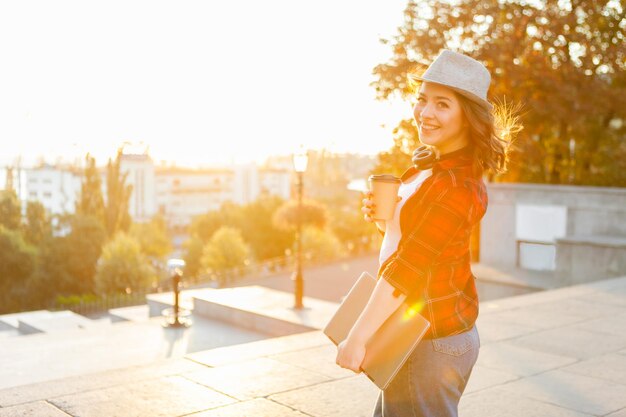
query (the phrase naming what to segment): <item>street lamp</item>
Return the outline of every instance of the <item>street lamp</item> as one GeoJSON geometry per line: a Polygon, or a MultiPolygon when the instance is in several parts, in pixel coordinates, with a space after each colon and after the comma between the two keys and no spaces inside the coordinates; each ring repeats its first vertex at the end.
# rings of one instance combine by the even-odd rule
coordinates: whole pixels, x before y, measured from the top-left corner
{"type": "Polygon", "coordinates": [[[296,269],[292,278],[294,282],[295,298],[294,309],[303,309],[303,285],[304,287],[302,272],[302,206],[303,184],[303,174],[306,170],[308,162],[308,157],[306,153],[302,148],[300,151],[293,155],[293,161],[294,169],[297,175],[297,188],[298,208],[296,238],[296,269]]]}

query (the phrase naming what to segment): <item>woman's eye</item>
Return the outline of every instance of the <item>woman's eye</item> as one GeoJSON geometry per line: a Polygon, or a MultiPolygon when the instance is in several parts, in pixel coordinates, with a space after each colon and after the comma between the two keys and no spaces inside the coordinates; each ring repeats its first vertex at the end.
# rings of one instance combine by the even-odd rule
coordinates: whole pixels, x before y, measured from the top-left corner
{"type": "Polygon", "coordinates": [[[439,101],[438,106],[441,108],[448,108],[448,105],[446,103],[440,102],[439,101]]]}

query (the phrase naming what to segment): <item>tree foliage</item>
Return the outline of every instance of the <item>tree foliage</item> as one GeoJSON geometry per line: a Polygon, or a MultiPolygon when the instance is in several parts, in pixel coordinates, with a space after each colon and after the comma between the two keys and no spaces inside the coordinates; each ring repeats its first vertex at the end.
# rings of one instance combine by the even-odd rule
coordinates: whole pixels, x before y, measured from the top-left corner
{"type": "Polygon", "coordinates": [[[83,171],[81,189],[76,204],[76,208],[75,212],[80,215],[87,215],[92,216],[99,220],[103,221],[104,217],[104,201],[102,191],[102,183],[100,174],[96,166],[96,161],[94,157],[89,154],[85,155],[85,167],[83,171]]]}
{"type": "Polygon", "coordinates": [[[202,267],[201,262],[204,243],[199,237],[195,236],[184,242],[183,247],[184,251],[183,260],[185,261],[184,274],[187,277],[197,277],[201,273],[202,267]]]}
{"type": "Polygon", "coordinates": [[[28,281],[37,268],[37,252],[35,247],[26,243],[19,232],[15,230],[9,230],[0,224],[0,314],[12,312],[21,309],[25,300],[17,295],[20,289],[26,286],[28,281]]]}
{"type": "Polygon", "coordinates": [[[144,223],[132,223],[130,230],[130,234],[140,245],[142,253],[152,259],[163,260],[172,250],[171,240],[168,234],[167,226],[162,216],[155,216],[151,221],[144,223]]]}
{"type": "Polygon", "coordinates": [[[207,244],[203,248],[201,263],[202,269],[209,272],[213,272],[222,273],[238,267],[244,266],[250,255],[250,251],[239,230],[228,226],[223,226],[215,232],[207,244]]]}
{"type": "Polygon", "coordinates": [[[0,225],[1,225],[10,230],[19,230],[21,223],[21,204],[14,190],[0,190],[0,225]]]}
{"type": "Polygon", "coordinates": [[[418,138],[416,126],[412,120],[406,119],[401,121],[393,131],[393,145],[390,150],[379,153],[377,165],[371,170],[372,174],[391,174],[399,176],[411,165],[411,157],[412,151],[420,145],[418,138]]]}
{"type": "Polygon", "coordinates": [[[96,288],[98,293],[104,294],[143,290],[146,290],[155,279],[156,273],[146,257],[142,254],[140,245],[135,239],[123,232],[118,232],[104,247],[102,251],[102,256],[98,263],[95,276],[96,288]]]}
{"type": "Polygon", "coordinates": [[[27,203],[26,216],[26,222],[23,226],[23,235],[25,240],[31,244],[38,246],[46,239],[50,237],[52,232],[51,221],[42,203],[38,201],[30,201],[27,203]]]}
{"type": "Polygon", "coordinates": [[[327,229],[321,229],[316,227],[308,226],[303,229],[302,236],[302,249],[307,258],[319,261],[331,260],[343,255],[347,252],[345,248],[331,230],[327,229]]]}
{"type": "Polygon", "coordinates": [[[0,288],[5,289],[10,286],[15,285],[29,277],[35,269],[36,265],[36,249],[24,241],[19,231],[9,230],[0,224],[0,288]]]}
{"type": "MultiPolygon", "coordinates": [[[[201,242],[207,243],[218,229],[223,226],[229,226],[240,230],[244,239],[250,247],[255,259],[263,260],[284,255],[286,249],[292,247],[294,236],[292,231],[280,229],[274,224],[273,219],[274,214],[284,202],[281,198],[274,196],[264,196],[247,205],[238,205],[231,202],[224,203],[219,210],[209,212],[194,219],[189,229],[190,235],[201,242]]],[[[188,244],[186,259],[193,255],[189,250],[194,245],[188,244]]],[[[193,265],[197,262],[189,259],[193,265]]],[[[186,268],[186,272],[192,269],[186,268]]]]}
{"type": "Polygon", "coordinates": [[[327,222],[327,209],[321,204],[314,200],[304,200],[301,208],[297,201],[291,200],[281,206],[274,214],[274,222],[277,227],[284,230],[291,230],[295,229],[300,218],[303,226],[311,226],[319,228],[323,228],[327,222]]]}
{"type": "Polygon", "coordinates": [[[125,183],[128,173],[122,173],[120,168],[122,155],[122,149],[118,149],[115,160],[109,159],[107,166],[107,174],[106,191],[107,197],[104,212],[104,223],[107,236],[111,237],[115,235],[117,231],[127,232],[131,224],[131,218],[129,212],[129,201],[132,190],[132,186],[125,183]]]}
{"type": "Polygon", "coordinates": [[[58,236],[46,239],[40,244],[40,254],[41,270],[37,277],[41,291],[51,294],[63,294],[67,295],[89,293],[95,291],[94,276],[97,262],[101,254],[102,248],[106,237],[104,229],[99,220],[91,216],[79,215],[65,217],[62,222],[68,224],[61,227],[71,230],[66,236],[58,236]]]}
{"type": "Polygon", "coordinates": [[[491,98],[522,104],[525,110],[521,120],[524,128],[514,145],[509,172],[497,179],[505,181],[518,181],[622,186],[626,185],[626,78],[624,48],[626,14],[623,2],[611,1],[540,1],[531,3],[519,0],[507,1],[492,0],[484,1],[461,0],[453,2],[424,1],[409,1],[404,13],[404,22],[393,39],[383,41],[390,45],[392,56],[388,62],[376,66],[374,86],[380,99],[385,99],[395,95],[409,97],[413,91],[407,80],[407,74],[429,64],[442,48],[458,50],[486,64],[492,75],[491,98]]]}

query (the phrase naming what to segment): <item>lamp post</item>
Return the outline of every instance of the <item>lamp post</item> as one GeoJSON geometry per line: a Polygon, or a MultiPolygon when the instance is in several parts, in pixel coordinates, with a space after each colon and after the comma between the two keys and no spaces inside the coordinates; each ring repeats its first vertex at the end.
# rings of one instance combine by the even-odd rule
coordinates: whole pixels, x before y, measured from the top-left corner
{"type": "Polygon", "coordinates": [[[303,289],[304,285],[302,273],[302,206],[303,184],[303,174],[306,170],[308,162],[308,157],[305,151],[301,149],[298,153],[294,154],[293,161],[294,169],[297,175],[297,189],[298,209],[296,235],[296,268],[292,278],[294,282],[294,290],[295,298],[294,309],[303,309],[303,289]]]}

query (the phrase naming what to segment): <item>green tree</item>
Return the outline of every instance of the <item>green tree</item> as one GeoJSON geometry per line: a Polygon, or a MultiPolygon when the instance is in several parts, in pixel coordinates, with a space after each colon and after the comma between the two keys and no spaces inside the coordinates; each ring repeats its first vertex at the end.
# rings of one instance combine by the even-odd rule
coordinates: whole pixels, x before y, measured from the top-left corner
{"type": "Polygon", "coordinates": [[[297,201],[291,200],[285,203],[275,212],[273,220],[275,225],[279,228],[285,230],[292,230],[296,228],[301,215],[302,225],[322,228],[326,225],[328,216],[326,207],[317,201],[311,200],[304,200],[301,208],[297,201]]]}
{"type": "Polygon", "coordinates": [[[224,226],[217,230],[206,245],[204,246],[201,261],[201,265],[204,270],[222,274],[226,273],[235,268],[244,266],[250,255],[250,251],[239,230],[228,226],[224,226]]]}
{"type": "Polygon", "coordinates": [[[8,229],[0,224],[0,313],[6,313],[14,311],[23,307],[21,304],[24,300],[18,300],[14,295],[17,289],[23,287],[36,268],[37,257],[36,256],[36,249],[32,246],[26,243],[18,231],[8,229]]]}
{"type": "Polygon", "coordinates": [[[76,208],[75,212],[80,215],[87,215],[92,216],[104,222],[104,201],[102,191],[102,185],[101,176],[96,166],[96,159],[89,154],[85,155],[85,166],[82,177],[81,189],[76,204],[76,208]]]}
{"type": "Polygon", "coordinates": [[[387,151],[379,152],[377,165],[372,169],[371,173],[376,174],[391,174],[399,176],[412,165],[411,158],[413,150],[420,146],[416,127],[412,119],[406,119],[401,121],[393,131],[393,139],[394,145],[387,151]]]}
{"type": "Polygon", "coordinates": [[[114,236],[117,231],[127,232],[131,224],[131,218],[129,212],[129,201],[132,190],[132,186],[126,183],[128,173],[122,173],[120,168],[122,156],[122,149],[119,148],[115,160],[108,159],[107,168],[107,194],[106,205],[104,211],[104,223],[108,238],[114,236]]]}
{"type": "Polygon", "coordinates": [[[30,201],[27,203],[26,216],[26,222],[23,227],[23,234],[26,241],[36,246],[39,246],[41,242],[51,236],[51,221],[42,203],[37,201],[30,201]]]}
{"type": "Polygon", "coordinates": [[[373,242],[377,242],[376,238],[378,234],[376,227],[364,220],[363,214],[360,210],[361,206],[361,202],[359,198],[358,204],[356,201],[352,206],[337,207],[330,210],[329,217],[329,227],[333,234],[337,237],[344,247],[348,249],[355,254],[361,251],[369,250],[373,242]]]}
{"type": "Polygon", "coordinates": [[[172,250],[171,240],[168,234],[167,226],[162,216],[155,216],[150,222],[144,223],[132,223],[130,230],[130,234],[140,245],[142,252],[150,258],[159,260],[163,260],[166,256],[170,254],[172,250]]]}
{"type": "Polygon", "coordinates": [[[183,243],[184,254],[183,257],[185,264],[184,273],[186,277],[196,277],[200,274],[202,267],[201,262],[204,244],[202,240],[198,236],[194,236],[183,243]]]}
{"type": "Polygon", "coordinates": [[[104,247],[102,251],[102,255],[98,263],[95,276],[96,288],[98,293],[105,294],[145,290],[149,287],[156,277],[156,273],[146,257],[141,252],[140,244],[130,236],[122,232],[118,232],[104,247]]]}
{"type": "Polygon", "coordinates": [[[204,242],[208,242],[215,232],[222,226],[230,226],[241,229],[244,222],[244,217],[243,206],[227,201],[221,205],[220,210],[214,210],[193,219],[189,229],[191,235],[196,236],[204,242]]]}
{"type": "Polygon", "coordinates": [[[302,236],[302,244],[303,252],[307,258],[317,261],[321,261],[332,260],[345,254],[346,250],[337,237],[329,230],[308,226],[303,229],[302,236]]]}
{"type": "Polygon", "coordinates": [[[21,223],[21,205],[14,190],[0,190],[0,225],[1,225],[10,230],[19,230],[21,223]]]}
{"type": "Polygon", "coordinates": [[[249,244],[255,259],[262,260],[284,256],[285,250],[291,247],[294,241],[294,235],[293,231],[280,229],[275,224],[273,220],[274,213],[282,206],[284,202],[281,198],[274,196],[264,196],[247,205],[242,208],[242,221],[241,225],[232,225],[241,229],[244,240],[249,244]]]}
{"type": "Polygon", "coordinates": [[[40,259],[41,269],[37,277],[37,286],[50,297],[60,294],[66,295],[92,293],[95,289],[94,278],[97,262],[100,256],[106,236],[103,226],[99,220],[92,216],[80,215],[68,215],[61,220],[61,228],[70,232],[65,235],[52,237],[44,240],[40,246],[40,259]]]}
{"type": "Polygon", "coordinates": [[[406,75],[428,65],[443,48],[457,50],[485,63],[492,74],[491,98],[521,103],[526,110],[521,119],[524,128],[513,145],[509,172],[496,180],[626,186],[626,122],[626,62],[622,53],[626,29],[626,16],[624,3],[612,1],[543,1],[532,3],[520,0],[502,2],[497,0],[441,2],[433,0],[409,1],[404,13],[404,20],[393,39],[382,41],[390,45],[392,55],[388,62],[376,66],[374,72],[376,79],[373,84],[380,100],[396,96],[409,97],[414,91],[406,75]]]}
{"type": "Polygon", "coordinates": [[[194,219],[189,228],[189,232],[193,239],[195,238],[204,243],[208,242],[215,232],[222,226],[229,226],[240,230],[245,241],[249,244],[255,259],[263,260],[284,255],[286,249],[292,246],[294,238],[293,231],[277,228],[273,221],[275,212],[285,203],[281,198],[274,196],[263,196],[248,205],[238,205],[231,202],[224,203],[219,210],[209,212],[194,219]]]}

